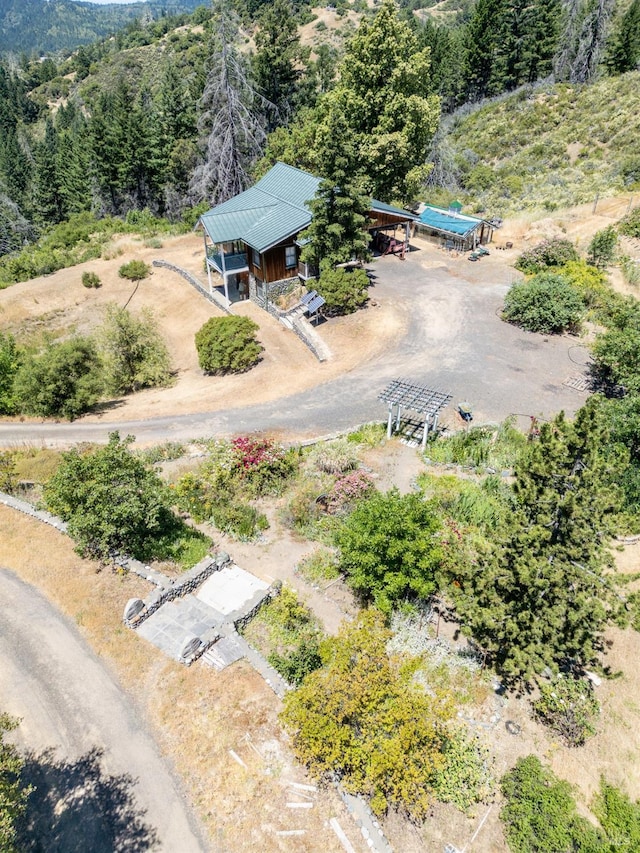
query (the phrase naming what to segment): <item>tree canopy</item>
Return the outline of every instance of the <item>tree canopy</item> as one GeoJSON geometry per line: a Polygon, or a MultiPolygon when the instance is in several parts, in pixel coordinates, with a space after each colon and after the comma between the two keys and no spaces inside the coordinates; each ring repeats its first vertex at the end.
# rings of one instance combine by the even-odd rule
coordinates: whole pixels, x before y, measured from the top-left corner
{"type": "Polygon", "coordinates": [[[516,467],[514,488],[516,503],[511,525],[499,532],[494,546],[456,582],[463,587],[456,604],[466,633],[471,634],[507,680],[527,681],[549,669],[556,672],[561,665],[578,668],[592,662],[601,647],[603,628],[617,607],[610,579],[606,574],[606,546],[613,531],[613,519],[622,499],[617,482],[624,467],[625,455],[607,451],[608,431],[599,402],[592,398],[580,411],[572,424],[561,414],[541,428],[540,437],[516,467]]]}
{"type": "Polygon", "coordinates": [[[365,500],[358,504],[337,533],[336,542],[340,550],[340,568],[346,574],[348,583],[365,603],[373,601],[384,613],[389,613],[394,605],[408,597],[425,599],[436,590],[435,574],[440,562],[441,552],[437,536],[439,523],[432,508],[419,494],[402,495],[395,489],[383,494],[375,491],[365,500]]]}
{"type": "Polygon", "coordinates": [[[129,449],[134,437],[121,438],[117,432],[112,432],[107,445],[90,451],[74,449],[63,454],[63,460],[56,472],[45,485],[44,498],[48,508],[68,522],[68,531],[76,543],[78,552],[82,555],[105,561],[118,554],[125,554],[145,560],[153,553],[158,540],[174,530],[177,522],[171,511],[166,489],[159,476],[129,449]]]}
{"type": "MultiPolygon", "coordinates": [[[[338,778],[347,791],[368,794],[374,812],[381,814],[388,808],[398,807],[417,820],[423,819],[436,798],[439,780],[448,770],[447,749],[461,757],[453,745],[457,734],[450,724],[454,711],[452,697],[439,692],[434,696],[428,695],[413,679],[414,667],[410,661],[389,658],[385,648],[391,633],[385,628],[381,614],[369,609],[363,612],[336,637],[326,640],[319,648],[324,667],[308,674],[299,688],[286,695],[282,721],[291,734],[296,754],[315,776],[328,779],[338,778]]],[[[479,754],[473,750],[465,753],[464,794],[469,804],[482,796],[481,785],[471,779],[482,764],[479,754]]],[[[487,779],[481,770],[476,779],[487,779]]]]}

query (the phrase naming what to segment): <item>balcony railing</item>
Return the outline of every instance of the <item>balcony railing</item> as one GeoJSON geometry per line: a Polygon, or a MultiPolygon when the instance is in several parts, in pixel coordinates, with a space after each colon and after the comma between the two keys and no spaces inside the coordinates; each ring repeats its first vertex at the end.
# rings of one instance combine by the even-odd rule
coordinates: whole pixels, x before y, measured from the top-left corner
{"type": "Polygon", "coordinates": [[[247,253],[224,254],[224,266],[223,263],[223,258],[222,254],[213,250],[208,250],[207,255],[209,264],[215,268],[220,274],[227,273],[234,273],[248,271],[247,253]]]}

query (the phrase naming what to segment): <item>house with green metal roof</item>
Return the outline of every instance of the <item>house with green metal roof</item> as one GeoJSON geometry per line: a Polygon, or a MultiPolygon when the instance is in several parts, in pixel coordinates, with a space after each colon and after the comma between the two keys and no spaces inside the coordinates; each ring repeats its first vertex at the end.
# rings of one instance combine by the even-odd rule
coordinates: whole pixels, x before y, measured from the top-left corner
{"type": "MultiPolygon", "coordinates": [[[[263,306],[297,281],[316,277],[318,271],[300,261],[301,245],[297,236],[308,227],[312,218],[308,204],[316,194],[321,179],[279,161],[252,187],[215,207],[201,216],[198,224],[203,229],[209,289],[213,291],[215,274],[220,275],[227,304],[239,298],[249,297],[263,306]]],[[[417,218],[407,211],[373,200],[369,216],[369,230],[373,235],[400,227],[404,228],[404,241],[408,247],[409,224],[417,218]]]]}
{"type": "Polygon", "coordinates": [[[493,234],[493,227],[487,221],[461,213],[452,206],[447,210],[430,205],[421,205],[417,223],[417,231],[436,240],[449,248],[465,251],[474,249],[481,244],[490,242],[493,234]]]}

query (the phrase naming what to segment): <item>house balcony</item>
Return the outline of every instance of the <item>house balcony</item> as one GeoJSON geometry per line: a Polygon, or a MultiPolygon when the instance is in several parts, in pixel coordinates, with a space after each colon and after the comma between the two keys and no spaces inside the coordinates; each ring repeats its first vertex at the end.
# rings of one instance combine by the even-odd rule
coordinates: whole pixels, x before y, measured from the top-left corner
{"type": "Polygon", "coordinates": [[[247,253],[223,254],[214,250],[210,249],[207,252],[207,263],[221,275],[245,272],[249,270],[248,264],[247,253]]]}

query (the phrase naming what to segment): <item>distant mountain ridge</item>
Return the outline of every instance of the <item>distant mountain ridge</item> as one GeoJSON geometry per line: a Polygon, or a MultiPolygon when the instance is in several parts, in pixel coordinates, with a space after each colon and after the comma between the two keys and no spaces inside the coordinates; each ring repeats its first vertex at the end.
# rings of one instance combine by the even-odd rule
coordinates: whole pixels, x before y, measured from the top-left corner
{"type": "Polygon", "coordinates": [[[61,50],[69,50],[107,36],[125,26],[129,22],[146,14],[156,19],[164,14],[173,14],[193,11],[203,0],[149,0],[149,2],[101,4],[71,0],[0,0],[0,53],[40,52],[49,53],[61,50]]]}

